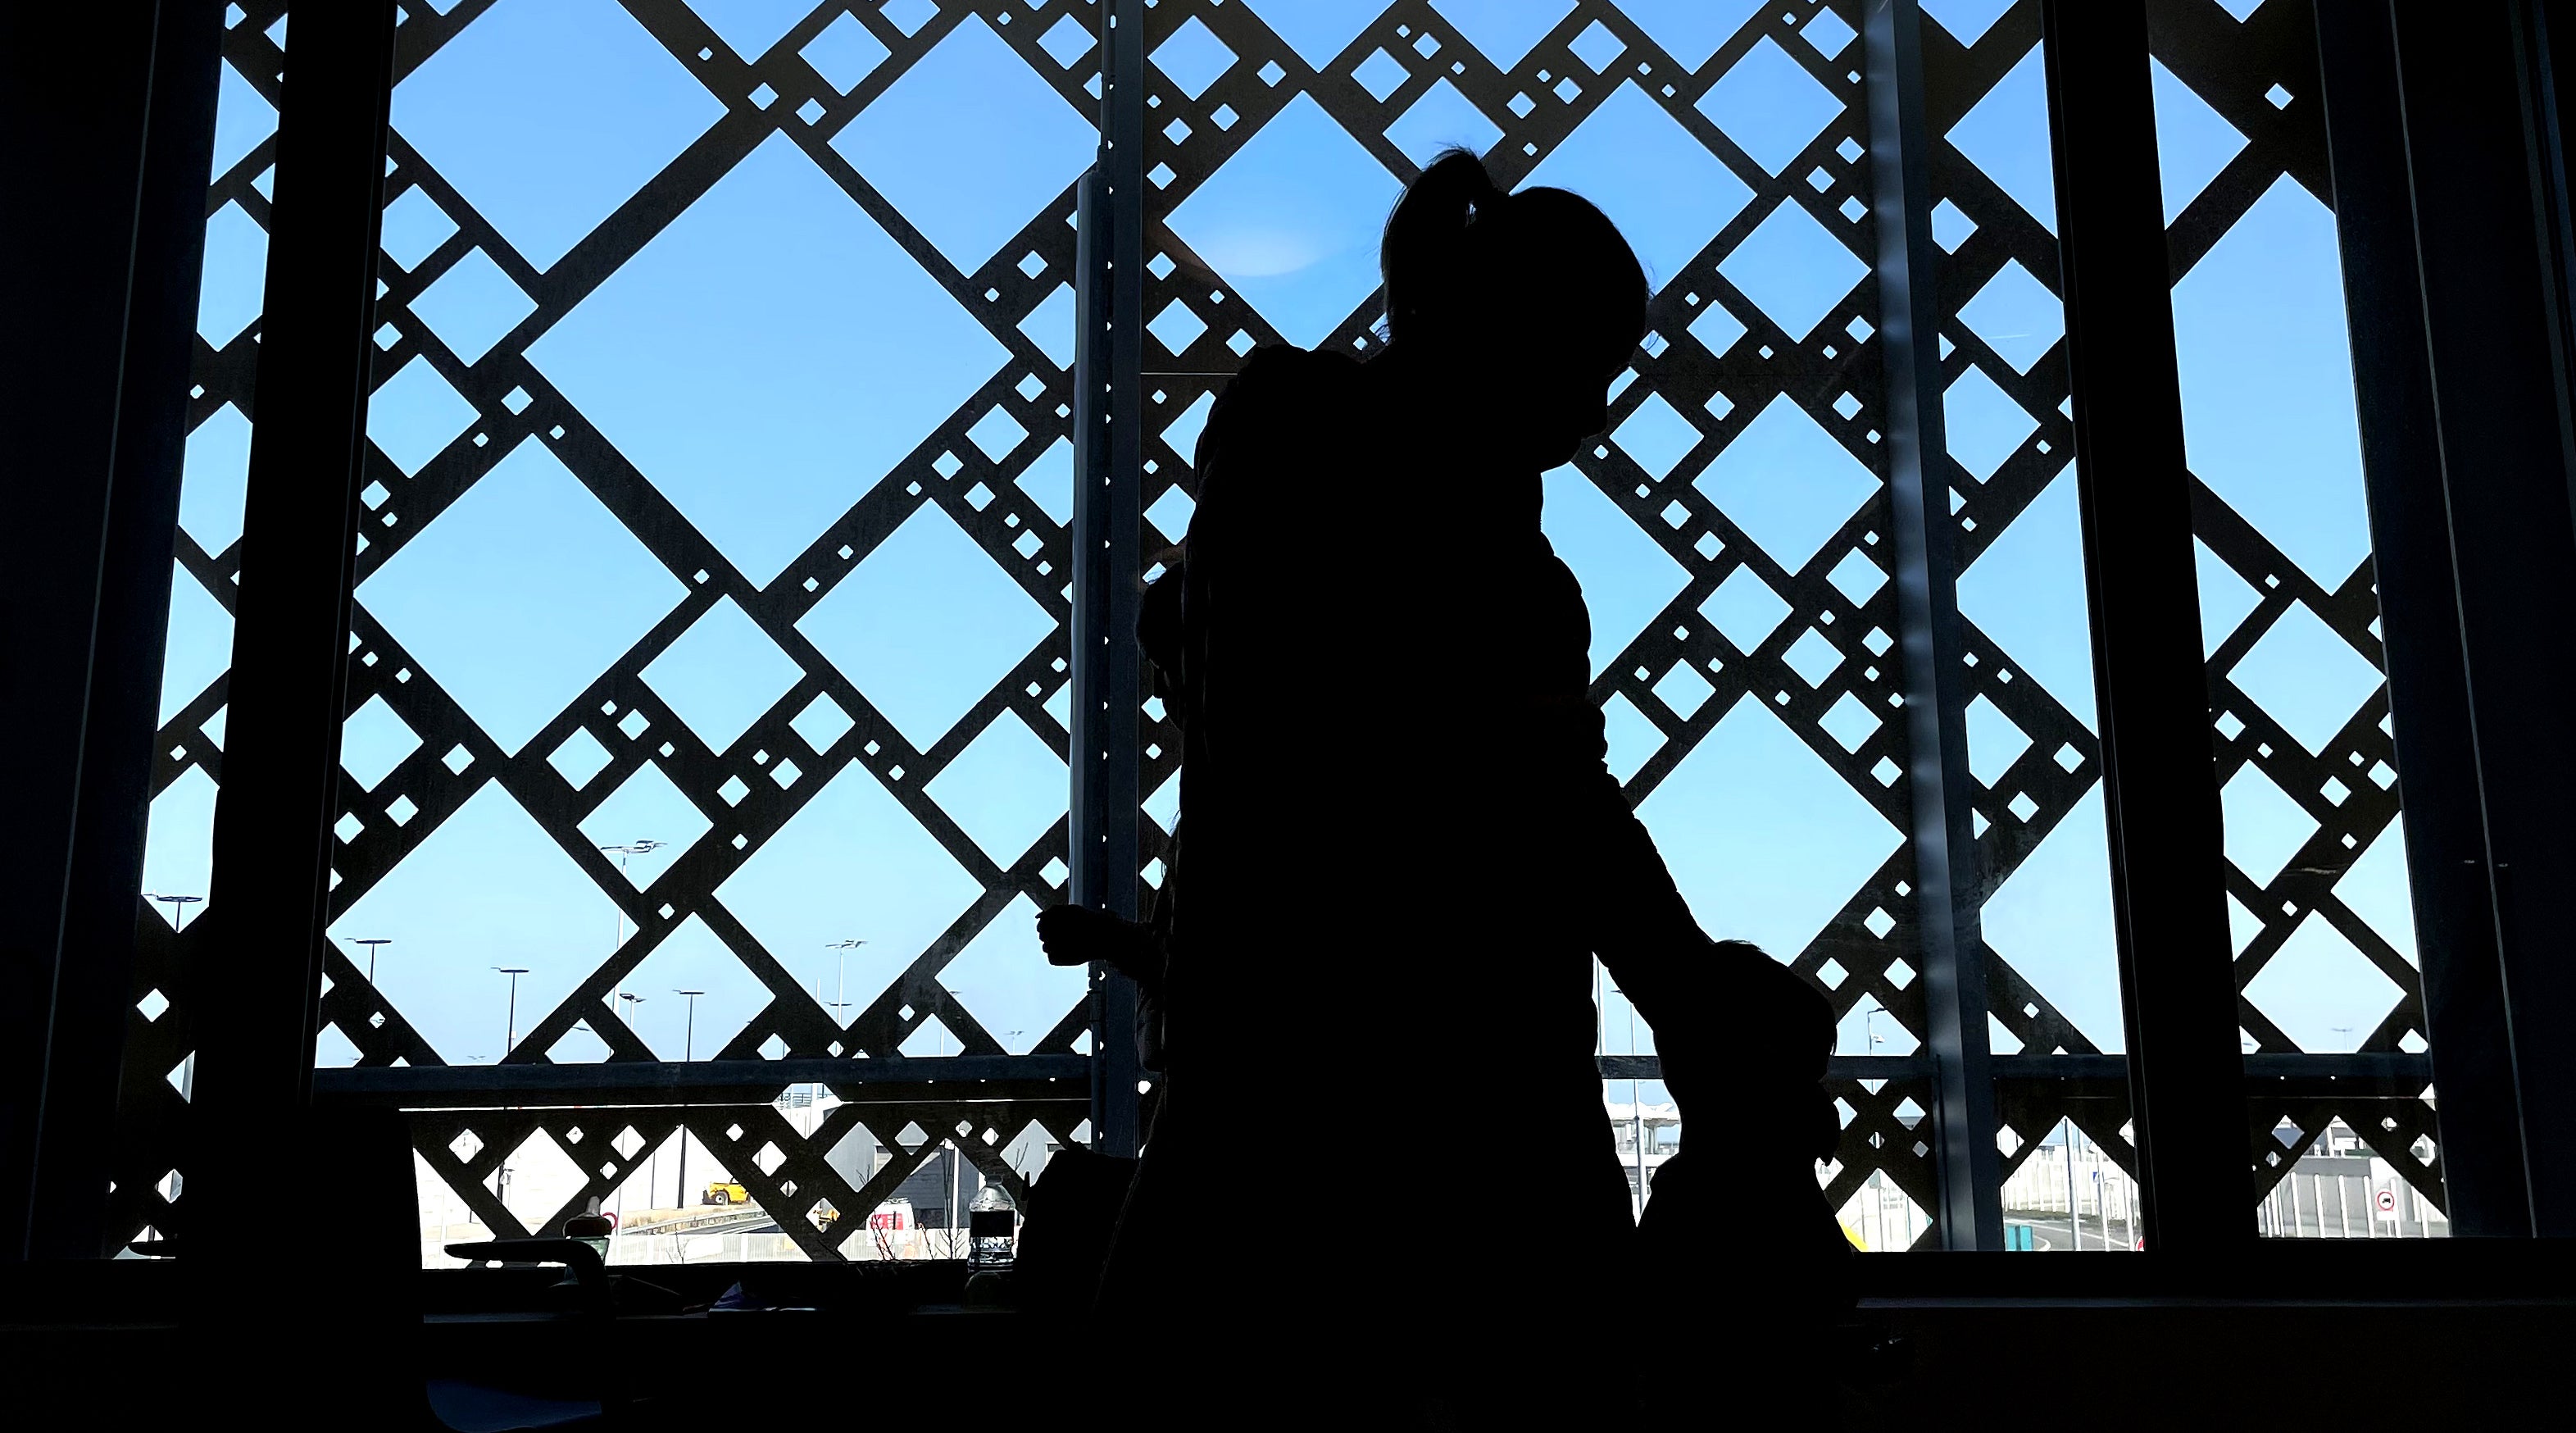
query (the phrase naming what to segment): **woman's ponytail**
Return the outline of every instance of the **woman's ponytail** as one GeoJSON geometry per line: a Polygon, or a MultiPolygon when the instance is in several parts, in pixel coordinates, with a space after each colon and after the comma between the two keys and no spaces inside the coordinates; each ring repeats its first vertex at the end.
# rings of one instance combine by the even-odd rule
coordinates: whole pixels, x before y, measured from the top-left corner
{"type": "Polygon", "coordinates": [[[1473,250],[1474,228],[1480,218],[1490,219],[1506,199],[1475,154],[1460,147],[1441,152],[1407,189],[1387,221],[1381,242],[1381,267],[1390,337],[1398,339],[1438,328],[1466,302],[1472,302],[1479,269],[1473,250]]]}

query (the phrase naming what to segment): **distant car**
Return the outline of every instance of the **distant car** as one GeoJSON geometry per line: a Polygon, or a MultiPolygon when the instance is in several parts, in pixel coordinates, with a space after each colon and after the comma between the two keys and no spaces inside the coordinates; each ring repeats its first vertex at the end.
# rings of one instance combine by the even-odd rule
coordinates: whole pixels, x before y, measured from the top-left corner
{"type": "Polygon", "coordinates": [[[722,1206],[748,1202],[748,1191],[741,1183],[729,1181],[718,1181],[707,1184],[701,1201],[703,1205],[722,1206]]]}
{"type": "MultiPolygon", "coordinates": [[[[913,1211],[908,1201],[899,1198],[880,1205],[865,1221],[869,1230],[883,1232],[902,1232],[913,1226],[913,1211]]],[[[841,1225],[841,1212],[827,1204],[817,1221],[818,1227],[827,1234],[837,1231],[841,1225]]]]}

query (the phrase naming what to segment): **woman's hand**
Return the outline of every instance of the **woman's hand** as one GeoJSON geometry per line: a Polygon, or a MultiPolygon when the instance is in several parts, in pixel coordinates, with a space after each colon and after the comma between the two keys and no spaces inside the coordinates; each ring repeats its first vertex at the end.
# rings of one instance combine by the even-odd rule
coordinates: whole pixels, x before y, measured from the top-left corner
{"type": "Polygon", "coordinates": [[[1150,928],[1104,911],[1069,905],[1042,910],[1037,917],[1038,937],[1050,965],[1072,966],[1101,961],[1148,989],[1158,988],[1162,974],[1160,945],[1150,928]]]}

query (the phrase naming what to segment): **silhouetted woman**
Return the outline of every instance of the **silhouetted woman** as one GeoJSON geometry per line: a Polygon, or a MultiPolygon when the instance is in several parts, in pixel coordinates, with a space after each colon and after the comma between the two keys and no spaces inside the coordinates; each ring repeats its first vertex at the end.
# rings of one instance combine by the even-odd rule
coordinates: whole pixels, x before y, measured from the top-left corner
{"type": "MultiPolygon", "coordinates": [[[[1648,286],[1630,247],[1592,204],[1553,188],[1503,195],[1472,155],[1449,152],[1414,181],[1385,227],[1382,251],[1390,342],[1369,361],[1287,348],[1257,350],[1216,402],[1201,439],[1180,606],[1185,871],[1175,886],[1163,987],[1164,1096],[1103,1283],[1102,1308],[1154,1331],[1166,1351],[1146,1379],[1204,1379],[1211,1428],[1312,1397],[1347,1418],[1433,1396],[1512,1424],[1560,1394],[1598,1411],[1622,1378],[1602,1358],[1613,1330],[1637,1322],[1632,1196],[1603,1107],[1589,960],[1596,951],[1652,1024],[1680,1085],[1735,988],[1787,975],[1747,947],[1716,946],[1699,930],[1606,765],[1600,712],[1588,695],[1588,620],[1577,583],[1540,532],[1541,478],[1607,425],[1607,389],[1643,336],[1648,286]]],[[[1830,1041],[1820,999],[1772,991],[1802,1041],[1830,1041]]]]}

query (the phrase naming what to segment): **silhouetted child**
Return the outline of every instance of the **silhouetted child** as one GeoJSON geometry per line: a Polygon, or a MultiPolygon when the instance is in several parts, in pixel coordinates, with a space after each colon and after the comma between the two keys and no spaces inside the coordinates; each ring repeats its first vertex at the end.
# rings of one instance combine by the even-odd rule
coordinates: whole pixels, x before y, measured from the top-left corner
{"type": "MultiPolygon", "coordinates": [[[[1473,155],[1451,151],[1417,177],[1388,221],[1381,251],[1390,341],[1369,362],[1287,348],[1258,349],[1217,400],[1202,435],[1174,643],[1188,865],[1165,882],[1166,918],[1147,930],[1068,911],[1042,917],[1051,959],[1105,958],[1139,976],[1158,1008],[1162,1105],[1119,1227],[1099,1307],[1155,1341],[1148,1409],[1186,1427],[1284,1426],[1320,1414],[1345,1425],[1445,1408],[1459,1427],[1543,1426],[1602,1410],[1599,1329],[1619,1309],[1661,1309],[1666,1327],[1751,1296],[1793,1325],[1782,1299],[1837,1303],[1844,1250],[1813,1177],[1835,1122],[1819,1083],[1833,1025],[1822,995],[1752,947],[1703,935],[1607,766],[1581,590],[1540,531],[1541,478],[1607,426],[1607,390],[1645,332],[1646,281],[1631,249],[1597,208],[1564,190],[1498,191],[1473,155]],[[1590,977],[1595,954],[1654,1029],[1670,1089],[1725,1162],[1659,1180],[1644,1249],[1603,1105],[1590,977]],[[1694,1193],[1689,1179],[1726,1182],[1724,1221],[1694,1193]]],[[[1730,1389],[1821,1402],[1813,1387],[1730,1389]]]]}

